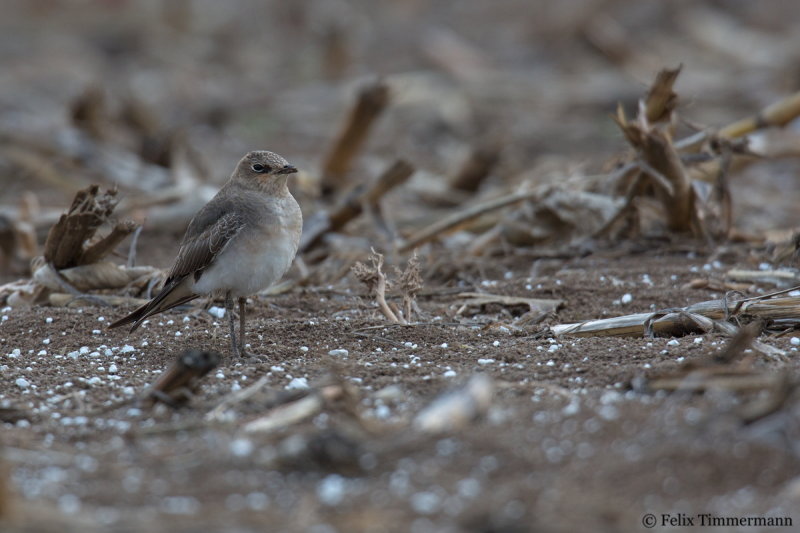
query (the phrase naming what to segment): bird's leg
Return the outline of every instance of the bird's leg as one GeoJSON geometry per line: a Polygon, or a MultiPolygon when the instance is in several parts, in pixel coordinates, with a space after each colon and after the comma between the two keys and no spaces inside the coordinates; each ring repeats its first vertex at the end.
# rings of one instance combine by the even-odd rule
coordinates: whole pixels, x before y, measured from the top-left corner
{"type": "Polygon", "coordinates": [[[225,307],[226,311],[229,316],[229,320],[231,343],[232,351],[233,355],[237,357],[240,355],[236,341],[234,321],[234,318],[233,314],[234,306],[233,298],[230,291],[227,291],[225,298],[225,307]]]}
{"type": "Polygon", "coordinates": [[[241,356],[244,356],[246,354],[245,349],[245,328],[246,306],[246,298],[241,297],[238,299],[239,307],[239,317],[240,321],[239,336],[239,351],[241,356]]]}

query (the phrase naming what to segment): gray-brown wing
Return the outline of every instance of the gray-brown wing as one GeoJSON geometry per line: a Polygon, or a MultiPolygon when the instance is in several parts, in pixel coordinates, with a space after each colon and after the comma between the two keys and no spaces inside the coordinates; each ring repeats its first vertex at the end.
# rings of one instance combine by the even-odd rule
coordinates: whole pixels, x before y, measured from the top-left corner
{"type": "Polygon", "coordinates": [[[202,233],[190,239],[184,240],[166,283],[176,278],[194,275],[195,280],[199,279],[204,269],[211,265],[218,255],[243,227],[244,223],[241,216],[235,213],[227,213],[205,229],[202,233]]]}

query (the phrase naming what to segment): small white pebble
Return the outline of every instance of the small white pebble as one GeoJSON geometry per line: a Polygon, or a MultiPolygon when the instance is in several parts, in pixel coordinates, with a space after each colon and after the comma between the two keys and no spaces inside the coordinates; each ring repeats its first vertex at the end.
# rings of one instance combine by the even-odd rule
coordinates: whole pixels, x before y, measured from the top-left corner
{"type": "Polygon", "coordinates": [[[307,378],[303,377],[294,378],[284,387],[288,390],[297,389],[308,389],[309,387],[307,380],[307,378]]]}
{"type": "Polygon", "coordinates": [[[120,353],[127,353],[135,351],[135,349],[133,346],[126,344],[120,349],[120,353]]]}
{"type": "Polygon", "coordinates": [[[219,371],[214,376],[218,379],[224,379],[225,376],[223,372],[219,371]]]}
{"type": "Polygon", "coordinates": [[[547,361],[546,366],[555,366],[555,363],[552,359],[547,361]]]}
{"type": "Polygon", "coordinates": [[[254,448],[253,442],[245,438],[240,438],[233,440],[230,444],[230,450],[231,454],[237,457],[247,457],[253,452],[254,448]]]}
{"type": "Polygon", "coordinates": [[[118,370],[117,365],[113,363],[109,365],[108,372],[111,373],[116,373],[118,370]]]}
{"type": "Polygon", "coordinates": [[[452,370],[448,370],[443,373],[443,377],[447,378],[451,378],[456,376],[458,374],[454,371],[452,370]]]}
{"type": "Polygon", "coordinates": [[[703,342],[703,338],[701,337],[697,337],[693,339],[693,343],[697,344],[701,344],[703,342]]]}
{"type": "Polygon", "coordinates": [[[668,347],[669,346],[679,346],[679,342],[677,339],[673,339],[667,342],[668,347]]]}
{"type": "Polygon", "coordinates": [[[487,365],[495,362],[495,359],[487,358],[481,358],[477,360],[477,363],[481,365],[487,365]]]}
{"type": "Polygon", "coordinates": [[[103,316],[101,316],[96,319],[100,322],[104,322],[105,321],[105,317],[103,316]]]}
{"type": "Polygon", "coordinates": [[[96,330],[92,330],[92,334],[95,335],[99,335],[101,334],[101,330],[100,330],[94,329],[96,330]]]}
{"type": "Polygon", "coordinates": [[[22,378],[18,378],[15,382],[15,384],[19,387],[23,389],[27,389],[30,385],[30,384],[26,379],[22,378]]]}
{"type": "Polygon", "coordinates": [[[628,304],[632,302],[633,298],[633,297],[630,293],[626,293],[620,298],[620,302],[623,304],[628,304]]]}
{"type": "Polygon", "coordinates": [[[51,317],[47,317],[45,320],[46,324],[47,322],[48,324],[53,322],[53,318],[51,317]]]}
{"type": "Polygon", "coordinates": [[[440,345],[440,349],[441,348],[445,349],[448,348],[448,343],[445,342],[440,345]]]}
{"type": "Polygon", "coordinates": [[[791,337],[790,341],[791,345],[796,346],[800,345],[800,338],[796,337],[791,337]]]}
{"type": "Polygon", "coordinates": [[[303,352],[308,352],[309,350],[310,349],[306,346],[302,346],[298,349],[303,352]]]}
{"type": "Polygon", "coordinates": [[[48,345],[50,343],[50,339],[48,338],[42,340],[42,344],[48,345]]]}
{"type": "Polygon", "coordinates": [[[178,337],[182,336],[182,332],[178,331],[176,331],[174,335],[176,336],[174,337],[178,337]]]}
{"type": "Polygon", "coordinates": [[[316,489],[317,499],[323,504],[329,506],[335,506],[341,503],[345,496],[347,487],[345,478],[338,474],[330,474],[318,483],[316,489]]]}
{"type": "Polygon", "coordinates": [[[500,342],[497,340],[496,339],[493,343],[493,346],[496,347],[500,346],[500,342]]]}
{"type": "Polygon", "coordinates": [[[333,349],[328,352],[328,355],[335,356],[340,356],[344,357],[349,355],[349,351],[346,349],[333,349]]]}
{"type": "Polygon", "coordinates": [[[225,316],[226,310],[223,308],[215,306],[213,306],[208,309],[209,314],[219,319],[221,319],[225,316]]]}

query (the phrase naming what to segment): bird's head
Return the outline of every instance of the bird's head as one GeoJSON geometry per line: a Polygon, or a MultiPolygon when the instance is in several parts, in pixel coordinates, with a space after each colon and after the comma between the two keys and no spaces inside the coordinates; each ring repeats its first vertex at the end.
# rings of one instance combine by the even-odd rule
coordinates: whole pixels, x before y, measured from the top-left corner
{"type": "Polygon", "coordinates": [[[247,182],[256,184],[263,188],[270,189],[274,187],[280,187],[285,186],[287,179],[289,175],[297,172],[297,168],[290,164],[281,156],[275,153],[267,151],[251,151],[244,156],[240,161],[234,174],[234,178],[247,182]]]}

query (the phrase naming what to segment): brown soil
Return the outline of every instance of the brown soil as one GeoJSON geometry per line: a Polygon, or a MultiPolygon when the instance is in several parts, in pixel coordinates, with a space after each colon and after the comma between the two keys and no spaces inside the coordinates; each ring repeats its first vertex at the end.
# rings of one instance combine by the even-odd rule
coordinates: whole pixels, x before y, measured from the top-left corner
{"type": "MultiPolygon", "coordinates": [[[[103,327],[125,311],[98,307],[7,310],[1,326],[3,403],[22,409],[22,419],[3,428],[13,513],[21,531],[58,530],[205,531],[290,531],[638,531],[645,513],[744,515],[793,516],[800,497],[796,474],[800,461],[778,416],[745,427],[733,413],[740,400],[733,394],[682,395],[646,394],[630,390],[631,378],[677,368],[682,357],[690,360],[720,349],[727,340],[713,335],[680,338],[675,346],[668,339],[558,338],[496,327],[513,321],[497,307],[469,317],[455,316],[459,301],[451,287],[428,287],[419,304],[424,314],[419,325],[375,327],[385,322],[350,278],[327,290],[303,290],[253,303],[249,329],[251,348],[264,362],[226,360],[203,381],[189,408],[140,409],[123,400],[143,390],[184,348],[197,347],[228,353],[227,323],[197,309],[160,316],[132,335],[103,327]],[[478,371],[493,378],[497,388],[488,414],[461,429],[435,436],[422,435],[405,427],[410,417],[441,392],[456,386],[478,371]],[[309,421],[266,434],[244,434],[243,424],[263,414],[294,378],[305,378],[312,385],[333,377],[352,386],[353,406],[331,405],[309,421]],[[203,416],[235,389],[249,385],[268,375],[267,389],[234,409],[226,422],[205,423],[203,416]],[[328,354],[343,348],[347,356],[328,354]]],[[[680,288],[699,274],[712,277],[730,264],[703,271],[705,260],[666,250],[639,255],[598,254],[553,265],[552,274],[528,279],[531,263],[518,257],[491,265],[500,278],[475,288],[500,294],[563,298],[567,304],[551,323],[678,306],[719,296],[680,288]],[[627,304],[615,304],[626,292],[634,298],[627,304]]],[[[797,375],[796,358],[785,364],[763,360],[757,365],[797,375]]],[[[789,336],[768,342],[795,354],[789,336]]]]}

